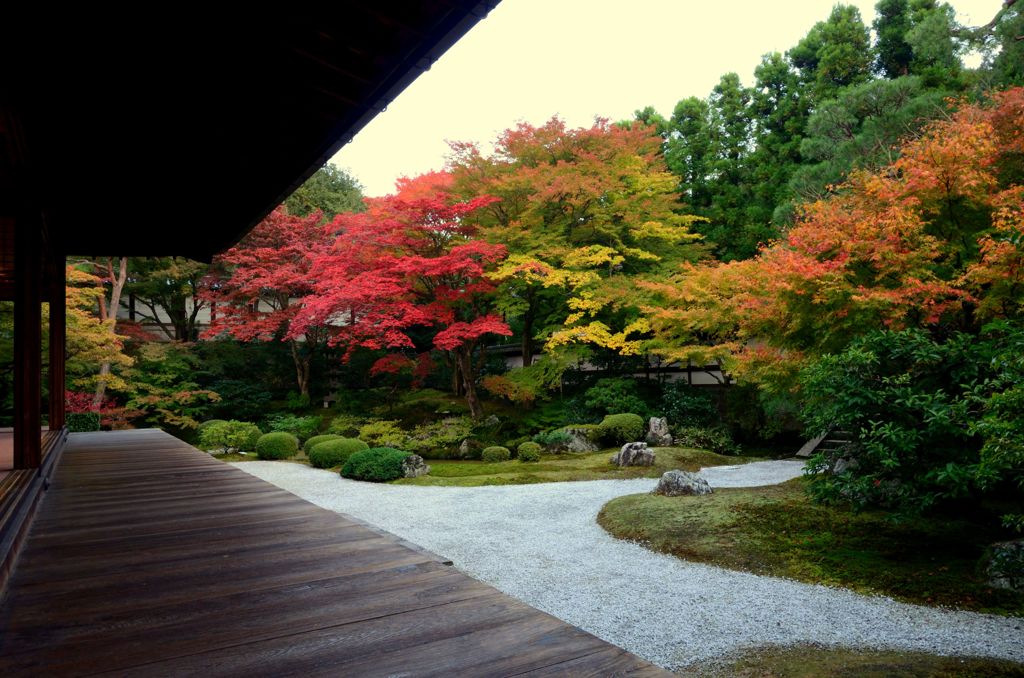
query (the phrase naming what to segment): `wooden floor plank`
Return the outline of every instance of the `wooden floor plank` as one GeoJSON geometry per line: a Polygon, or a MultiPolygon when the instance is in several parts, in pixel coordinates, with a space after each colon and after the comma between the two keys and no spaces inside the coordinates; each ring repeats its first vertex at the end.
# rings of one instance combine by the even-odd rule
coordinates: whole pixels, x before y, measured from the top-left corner
{"type": "Polygon", "coordinates": [[[439,558],[359,522],[325,510],[218,461],[160,431],[72,434],[0,607],[0,675],[250,675],[667,675],[661,670],[616,647],[508,597],[442,563],[439,558]]]}

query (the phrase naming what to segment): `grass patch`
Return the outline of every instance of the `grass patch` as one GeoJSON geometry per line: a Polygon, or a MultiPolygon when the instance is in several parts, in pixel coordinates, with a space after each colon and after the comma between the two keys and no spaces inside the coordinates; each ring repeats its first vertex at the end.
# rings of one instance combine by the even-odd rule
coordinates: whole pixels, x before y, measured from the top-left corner
{"type": "Polygon", "coordinates": [[[721,489],[706,497],[663,497],[645,494],[620,497],[605,505],[597,518],[600,525],[617,537],[647,544],[650,548],[686,559],[756,573],[786,577],[807,582],[848,587],[864,593],[882,594],[910,602],[1016,615],[1024,614],[1024,595],[987,586],[976,568],[986,546],[1005,537],[995,525],[954,518],[923,518],[897,523],[885,512],[854,513],[843,509],[812,504],[805,494],[801,478],[779,485],[755,488],[721,489]]]}
{"type": "Polygon", "coordinates": [[[923,653],[884,651],[864,651],[842,648],[824,648],[814,646],[766,648],[750,651],[703,671],[691,666],[687,674],[707,678],[887,678],[891,677],[916,678],[985,678],[1008,677],[1024,678],[1024,665],[1002,660],[975,658],[941,657],[923,653]]]}
{"type": "Polygon", "coordinates": [[[651,477],[660,477],[666,470],[677,469],[695,471],[702,467],[742,463],[750,460],[719,455],[702,450],[669,447],[656,449],[656,463],[650,467],[620,467],[609,463],[615,449],[589,454],[544,455],[539,462],[521,462],[517,460],[495,463],[472,461],[428,460],[431,470],[430,475],[394,481],[398,484],[444,486],[473,486],[523,484],[570,481],[651,477]]]}

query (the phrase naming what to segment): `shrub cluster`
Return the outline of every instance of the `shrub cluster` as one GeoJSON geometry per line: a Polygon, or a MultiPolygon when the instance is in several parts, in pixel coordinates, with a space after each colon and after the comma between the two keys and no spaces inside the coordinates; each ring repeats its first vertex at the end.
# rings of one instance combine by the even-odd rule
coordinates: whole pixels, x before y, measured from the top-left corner
{"type": "Polygon", "coordinates": [[[520,462],[536,462],[540,460],[542,447],[534,442],[523,442],[518,446],[517,451],[518,458],[520,462]]]}
{"type": "Polygon", "coordinates": [[[341,466],[355,453],[368,449],[368,445],[359,439],[335,437],[333,439],[320,442],[309,449],[308,453],[310,464],[317,468],[329,468],[341,466]]]}
{"type": "Polygon", "coordinates": [[[327,430],[328,434],[336,434],[340,436],[350,437],[358,434],[360,427],[366,423],[365,419],[356,415],[346,414],[340,414],[333,418],[330,423],[327,430]]]}
{"type": "Polygon", "coordinates": [[[563,430],[554,430],[537,434],[533,437],[533,441],[543,447],[553,451],[561,450],[570,442],[571,436],[563,430]]]}
{"type": "Polygon", "coordinates": [[[450,458],[456,455],[461,441],[472,435],[472,420],[467,417],[448,417],[439,420],[417,426],[410,433],[404,445],[399,445],[403,448],[427,458],[450,458]]]}
{"type": "Polygon", "coordinates": [[[100,414],[97,412],[69,412],[65,414],[65,424],[67,425],[69,432],[82,432],[99,431],[101,422],[100,414]]]}
{"type": "Polygon", "coordinates": [[[363,450],[352,454],[345,463],[341,471],[342,476],[350,479],[374,482],[388,482],[403,477],[402,463],[411,453],[387,447],[379,447],[363,450]]]}
{"type": "Polygon", "coordinates": [[[285,432],[294,434],[301,442],[315,435],[319,428],[321,421],[321,417],[317,416],[297,416],[290,414],[283,414],[270,417],[267,421],[267,426],[271,432],[285,432]]]}
{"type": "Polygon", "coordinates": [[[607,445],[616,446],[638,441],[643,438],[645,425],[643,418],[636,414],[629,413],[606,415],[598,427],[597,433],[601,442],[607,445]]]}
{"type": "Polygon", "coordinates": [[[264,460],[274,460],[285,459],[294,456],[298,450],[298,439],[291,432],[278,431],[265,434],[259,437],[255,445],[257,456],[264,460]]]}
{"type": "Polygon", "coordinates": [[[492,446],[484,449],[481,454],[481,461],[489,463],[496,463],[508,461],[511,457],[511,452],[506,448],[502,446],[492,446]]]}
{"type": "Polygon", "coordinates": [[[401,427],[398,421],[392,420],[375,420],[367,423],[360,427],[358,438],[367,442],[372,447],[405,448],[410,436],[401,427]]]}
{"type": "Polygon", "coordinates": [[[723,429],[715,428],[695,427],[691,426],[678,429],[675,438],[675,443],[680,446],[703,449],[723,455],[737,455],[740,451],[739,445],[735,443],[727,431],[723,429]]]}
{"type": "Polygon", "coordinates": [[[257,441],[262,436],[262,432],[255,424],[234,420],[214,423],[205,427],[200,433],[199,440],[201,448],[209,450],[220,448],[244,451],[251,451],[255,449],[257,441]]]}

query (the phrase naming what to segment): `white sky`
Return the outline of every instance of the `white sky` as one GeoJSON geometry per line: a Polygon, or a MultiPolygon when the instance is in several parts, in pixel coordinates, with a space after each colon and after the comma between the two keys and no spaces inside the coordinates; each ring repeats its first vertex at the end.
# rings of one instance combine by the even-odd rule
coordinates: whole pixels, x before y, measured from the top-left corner
{"type": "MultiPolygon", "coordinates": [[[[827,19],[834,0],[718,0],[637,0],[632,4],[619,0],[505,0],[413,83],[331,160],[362,183],[368,196],[393,193],[396,178],[442,168],[448,149],[446,140],[476,141],[486,150],[499,133],[519,121],[541,124],[557,113],[572,127],[589,126],[596,115],[616,120],[631,118],[635,110],[651,105],[667,117],[678,100],[690,96],[706,97],[723,73],[737,72],[745,85],[753,85],[753,71],[764,53],[791,49],[817,21],[827,19]]],[[[950,0],[964,25],[986,24],[997,12],[1002,0],[950,0]]],[[[873,21],[875,0],[847,0],[858,7],[867,25],[873,21]]]]}

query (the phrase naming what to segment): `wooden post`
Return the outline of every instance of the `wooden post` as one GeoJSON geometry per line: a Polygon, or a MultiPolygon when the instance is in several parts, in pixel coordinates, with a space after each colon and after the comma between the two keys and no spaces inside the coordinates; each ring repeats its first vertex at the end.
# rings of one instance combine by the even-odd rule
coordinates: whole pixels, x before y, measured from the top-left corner
{"type": "Polygon", "coordinates": [[[22,217],[15,222],[15,300],[14,345],[14,416],[13,464],[15,469],[38,468],[41,464],[41,270],[40,225],[22,217]]]}
{"type": "Polygon", "coordinates": [[[49,430],[60,430],[65,424],[66,324],[66,268],[63,257],[54,256],[54,269],[50,284],[49,349],[49,430]]]}

